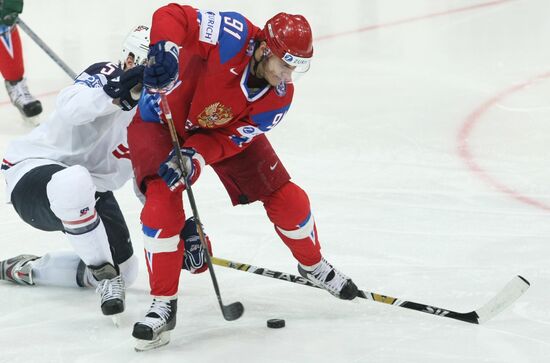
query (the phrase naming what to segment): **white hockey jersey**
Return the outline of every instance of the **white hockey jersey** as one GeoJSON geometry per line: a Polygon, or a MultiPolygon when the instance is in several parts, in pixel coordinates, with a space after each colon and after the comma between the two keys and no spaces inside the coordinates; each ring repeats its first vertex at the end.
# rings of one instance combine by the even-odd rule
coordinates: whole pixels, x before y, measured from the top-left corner
{"type": "Polygon", "coordinates": [[[52,163],[66,166],[81,165],[89,171],[99,192],[111,191],[119,188],[132,177],[132,169],[127,141],[127,127],[135,113],[135,109],[126,112],[112,103],[112,99],[103,90],[103,85],[111,78],[123,72],[113,63],[96,63],[78,76],[74,84],[62,90],[57,97],[55,110],[47,119],[31,132],[10,142],[4,156],[2,171],[6,179],[8,200],[10,200],[11,192],[20,178],[30,170],[38,166],[52,163]]]}

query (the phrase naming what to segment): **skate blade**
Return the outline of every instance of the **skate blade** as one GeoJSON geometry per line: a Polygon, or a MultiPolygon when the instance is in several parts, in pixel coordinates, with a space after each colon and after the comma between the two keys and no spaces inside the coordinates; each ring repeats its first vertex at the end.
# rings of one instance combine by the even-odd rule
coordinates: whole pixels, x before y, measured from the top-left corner
{"type": "Polygon", "coordinates": [[[23,119],[25,124],[30,127],[36,127],[40,125],[41,121],[40,116],[38,115],[29,117],[22,114],[23,119]]]}
{"type": "Polygon", "coordinates": [[[120,326],[120,319],[119,314],[115,314],[117,315],[111,315],[110,317],[112,321],[115,326],[115,327],[119,328],[120,326]]]}
{"type": "Polygon", "coordinates": [[[158,348],[168,344],[170,340],[170,331],[166,331],[159,334],[157,338],[153,340],[148,340],[136,339],[137,342],[135,348],[135,352],[140,352],[147,351],[158,348]]]}

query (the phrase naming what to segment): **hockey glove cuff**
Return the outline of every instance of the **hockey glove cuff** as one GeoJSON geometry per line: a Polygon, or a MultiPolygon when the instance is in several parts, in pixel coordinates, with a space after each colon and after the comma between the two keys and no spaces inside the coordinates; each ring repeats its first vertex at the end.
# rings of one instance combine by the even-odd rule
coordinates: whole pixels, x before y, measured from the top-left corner
{"type": "Polygon", "coordinates": [[[148,56],[147,65],[144,74],[144,85],[152,92],[165,92],[171,89],[175,83],[178,77],[179,63],[179,49],[178,45],[170,41],[162,41],[150,46],[148,56]]]}
{"type": "MultiPolygon", "coordinates": [[[[187,270],[194,274],[202,273],[208,269],[208,266],[204,255],[205,251],[200,240],[195,219],[192,217],[185,221],[185,226],[180,235],[181,238],[184,242],[184,259],[182,268],[187,270]]],[[[207,235],[205,233],[205,241],[207,245],[209,254],[212,255],[212,249],[210,241],[207,235]]]]}
{"type": "Polygon", "coordinates": [[[145,88],[138,103],[139,107],[140,116],[144,122],[163,123],[161,116],[160,99],[160,95],[157,93],[149,93],[145,88]]]}

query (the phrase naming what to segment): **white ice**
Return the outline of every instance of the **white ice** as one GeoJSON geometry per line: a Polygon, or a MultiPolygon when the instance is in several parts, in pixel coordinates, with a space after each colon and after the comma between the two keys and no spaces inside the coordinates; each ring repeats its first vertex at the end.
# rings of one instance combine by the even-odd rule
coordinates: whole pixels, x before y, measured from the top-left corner
{"type": "MultiPolygon", "coordinates": [[[[150,302],[139,224],[140,205],[128,185],[116,193],[129,225],[142,268],[136,285],[127,291],[127,308],[117,329],[98,309],[98,298],[93,291],[0,284],[0,362],[409,362],[414,363],[469,362],[550,362],[550,44],[549,1],[433,0],[252,1],[226,2],[210,0],[190,2],[197,7],[241,11],[258,25],[279,11],[306,14],[316,36],[314,62],[310,72],[298,81],[293,108],[269,137],[296,182],[308,191],[326,258],[351,277],[362,289],[463,312],[473,310],[488,300],[516,274],[524,275],[533,285],[515,304],[484,325],[473,325],[361,299],[351,302],[339,301],[326,292],[220,267],[216,270],[225,304],[241,300],[246,312],[240,320],[226,323],[221,316],[208,274],[194,276],[182,271],[178,323],[169,346],[141,354],[133,351],[132,324],[144,314],[150,302]],[[287,327],[278,331],[266,328],[268,318],[285,318],[287,327]]],[[[116,0],[26,1],[22,19],[77,72],[92,62],[117,59],[124,34],[135,24],[147,22],[153,10],[165,2],[116,0]]],[[[295,261],[274,232],[260,204],[233,208],[215,175],[208,170],[194,187],[200,213],[219,257],[297,274],[295,261]]],[[[11,205],[0,205],[1,247],[0,260],[22,253],[44,254],[48,251],[69,248],[62,234],[36,231],[19,220],[11,205]]],[[[27,36],[23,35],[28,83],[50,113],[56,93],[71,80],[27,36]]],[[[0,93],[0,152],[10,139],[29,131],[1,88],[0,93]]]]}

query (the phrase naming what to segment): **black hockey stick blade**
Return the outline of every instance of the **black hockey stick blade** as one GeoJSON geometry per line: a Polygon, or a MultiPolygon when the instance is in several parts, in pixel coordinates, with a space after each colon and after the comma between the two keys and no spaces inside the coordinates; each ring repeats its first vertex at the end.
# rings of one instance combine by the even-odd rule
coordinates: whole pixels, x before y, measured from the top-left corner
{"type": "Polygon", "coordinates": [[[223,305],[222,308],[223,315],[226,321],[231,321],[239,319],[243,314],[244,312],[244,307],[242,303],[240,302],[235,302],[228,305],[223,305]]]}

